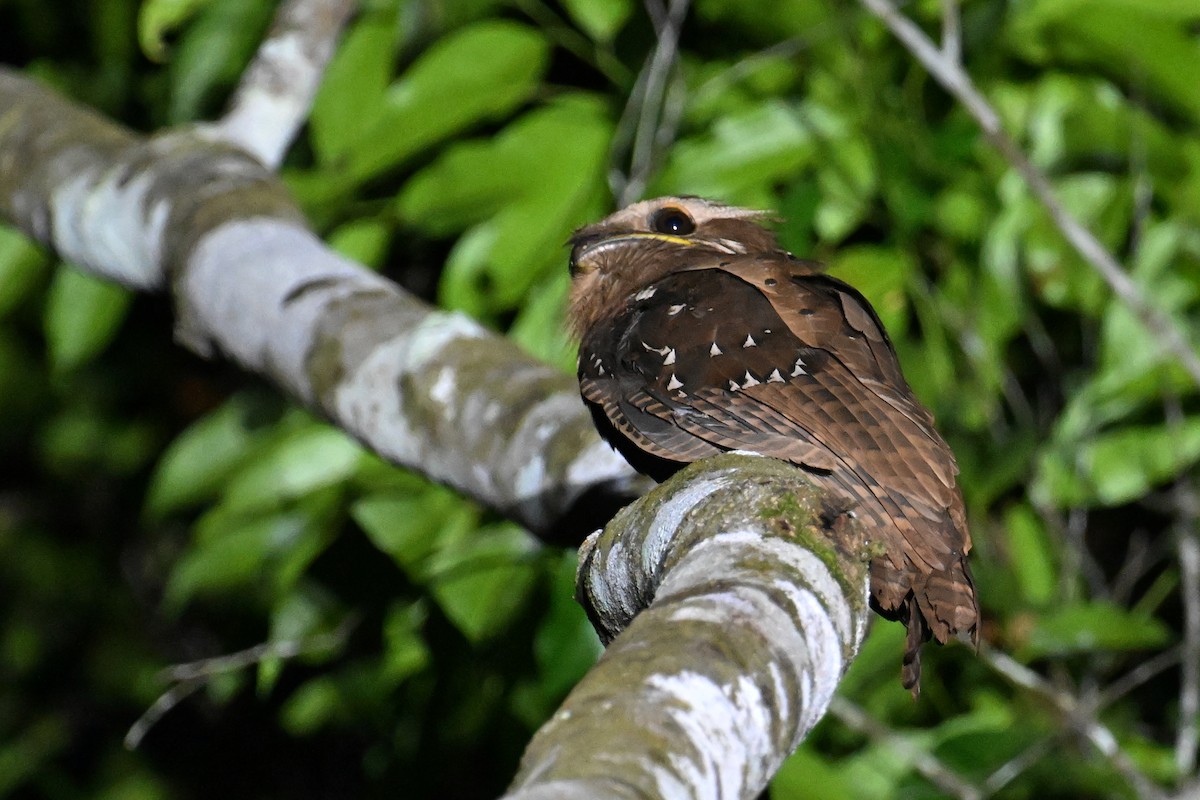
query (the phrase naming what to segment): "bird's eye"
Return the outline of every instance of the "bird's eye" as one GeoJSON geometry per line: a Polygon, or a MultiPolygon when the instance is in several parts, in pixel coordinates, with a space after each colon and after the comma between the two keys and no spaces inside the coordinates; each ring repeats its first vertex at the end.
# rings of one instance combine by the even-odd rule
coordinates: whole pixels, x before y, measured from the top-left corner
{"type": "Polygon", "coordinates": [[[651,228],[658,233],[685,236],[695,231],[695,224],[692,218],[684,211],[676,207],[666,207],[655,212],[650,221],[651,228]]]}

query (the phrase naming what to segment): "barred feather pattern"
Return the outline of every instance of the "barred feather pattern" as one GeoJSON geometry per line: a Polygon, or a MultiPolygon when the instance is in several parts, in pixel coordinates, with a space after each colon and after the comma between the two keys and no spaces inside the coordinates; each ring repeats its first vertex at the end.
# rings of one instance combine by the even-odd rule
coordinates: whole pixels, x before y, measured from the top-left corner
{"type": "MultiPolygon", "coordinates": [[[[694,198],[667,198],[642,204],[633,218],[647,221],[631,233],[628,221],[610,232],[598,226],[580,231],[572,264],[593,282],[609,277],[606,310],[584,309],[578,273],[572,311],[590,320],[582,331],[578,372],[581,390],[601,433],[638,469],[661,481],[687,463],[728,450],[749,450],[795,463],[839,497],[883,546],[884,553],[871,566],[871,601],[881,616],[906,623],[908,634],[900,678],[915,696],[920,691],[920,646],[931,637],[941,644],[958,635],[978,644],[979,609],[967,557],[971,546],[954,456],[934,427],[932,415],[913,397],[881,321],[859,291],[783,251],[736,252],[728,224],[721,229],[724,248],[704,246],[704,212],[721,221],[724,207],[694,198]],[[655,236],[654,221],[664,208],[680,210],[695,226],[695,244],[672,232],[655,236]],[[587,264],[598,242],[617,241],[587,264]],[[634,274],[621,269],[640,258],[642,262],[634,274]]],[[[764,231],[754,220],[734,216],[733,221],[764,231]]]]}

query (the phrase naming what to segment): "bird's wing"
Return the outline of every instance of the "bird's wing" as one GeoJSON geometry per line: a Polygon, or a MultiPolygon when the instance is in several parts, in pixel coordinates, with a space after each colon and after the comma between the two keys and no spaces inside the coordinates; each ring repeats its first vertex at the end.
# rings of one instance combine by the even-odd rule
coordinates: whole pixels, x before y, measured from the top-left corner
{"type": "Polygon", "coordinates": [[[581,347],[580,376],[585,398],[601,407],[612,425],[642,448],[682,463],[707,450],[747,449],[794,462],[830,476],[857,500],[874,500],[896,525],[886,527],[888,559],[896,569],[941,570],[960,562],[970,545],[955,479],[957,469],[951,452],[933,428],[931,416],[912,396],[881,324],[862,296],[838,280],[793,267],[788,257],[771,255],[716,258],[671,275],[640,291],[617,319],[590,332],[581,347]]]}

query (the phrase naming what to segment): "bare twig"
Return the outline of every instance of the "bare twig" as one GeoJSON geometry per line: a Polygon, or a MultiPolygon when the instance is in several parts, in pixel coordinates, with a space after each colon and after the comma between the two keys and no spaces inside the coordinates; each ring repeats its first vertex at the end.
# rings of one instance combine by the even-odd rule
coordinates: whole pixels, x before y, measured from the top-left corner
{"type": "Polygon", "coordinates": [[[944,59],[950,63],[957,64],[961,62],[962,47],[961,36],[961,18],[958,0],[942,0],[942,21],[941,52],[944,59]]]}
{"type": "Polygon", "coordinates": [[[1126,555],[1116,575],[1110,582],[1111,600],[1120,605],[1128,605],[1138,584],[1160,563],[1165,553],[1151,541],[1145,530],[1136,529],[1130,532],[1126,547],[1126,555]]]}
{"type": "Polygon", "coordinates": [[[580,33],[562,18],[542,0],[516,0],[516,6],[532,20],[559,45],[586,63],[593,64],[613,85],[624,88],[633,73],[615,56],[610,47],[594,43],[580,33]]]}
{"type": "Polygon", "coordinates": [[[136,749],[149,730],[155,725],[173,708],[204,685],[207,681],[201,680],[193,680],[175,684],[158,697],[155,701],[130,728],[124,739],[124,744],[127,749],[132,750],[136,749]]]}
{"type": "Polygon", "coordinates": [[[880,19],[942,86],[961,103],[976,121],[988,140],[1020,175],[1047,211],[1056,226],[1079,255],[1100,274],[1116,296],[1154,337],[1164,351],[1174,356],[1196,384],[1200,386],[1200,356],[1177,323],[1149,301],[1103,244],[1068,211],[1058,199],[1047,177],[1033,165],[1003,129],[999,115],[980,92],[957,60],[952,60],[929,39],[921,29],[897,10],[890,0],[859,0],[864,6],[880,19]]]}
{"type": "Polygon", "coordinates": [[[1116,680],[1110,683],[1101,691],[1097,693],[1092,703],[1097,710],[1107,707],[1155,676],[1163,671],[1172,667],[1181,660],[1182,647],[1171,647],[1142,662],[1116,680]]]}
{"type": "Polygon", "coordinates": [[[1188,493],[1180,499],[1181,516],[1178,529],[1178,551],[1181,573],[1181,595],[1184,608],[1184,638],[1182,646],[1179,719],[1175,748],[1175,762],[1181,776],[1191,775],[1197,767],[1197,751],[1200,744],[1200,656],[1200,532],[1196,530],[1199,504],[1194,494],[1188,493]]]}
{"type": "Polygon", "coordinates": [[[266,642],[234,653],[175,665],[164,670],[163,676],[175,681],[207,680],[215,675],[236,671],[261,662],[269,658],[289,659],[307,653],[336,649],[344,642],[358,622],[357,615],[350,615],[332,631],[305,639],[296,639],[266,642]]]}
{"type": "Polygon", "coordinates": [[[1070,692],[1051,685],[1044,677],[1018,662],[1006,654],[988,647],[985,642],[980,648],[979,656],[994,669],[1015,684],[1034,692],[1050,702],[1063,714],[1065,721],[1087,739],[1098,752],[1105,757],[1117,772],[1127,781],[1138,797],[1151,800],[1166,800],[1166,796],[1147,776],[1143,774],[1121,748],[1114,733],[1096,717],[1094,708],[1082,702],[1070,692]]]}
{"type": "Polygon", "coordinates": [[[859,706],[840,696],[835,696],[830,706],[830,712],[848,727],[876,741],[884,743],[906,762],[911,763],[918,772],[948,796],[968,800],[980,800],[985,796],[983,792],[932,754],[914,744],[902,735],[890,729],[859,706]]]}
{"type": "Polygon", "coordinates": [[[226,114],[212,129],[217,138],[234,144],[251,153],[269,168],[278,167],[294,138],[307,119],[309,109],[343,26],[357,5],[356,0],[286,0],[280,8],[270,31],[243,77],[226,114]]]}
{"type": "Polygon", "coordinates": [[[232,654],[175,665],[164,670],[162,676],[173,682],[130,728],[123,741],[127,749],[136,749],[147,733],[174,707],[217,676],[237,671],[271,658],[289,659],[305,653],[336,648],[344,642],[358,622],[357,616],[351,615],[341,622],[335,630],[306,639],[267,642],[232,654]]]}
{"type": "Polygon", "coordinates": [[[1059,583],[1060,596],[1066,601],[1076,600],[1079,593],[1079,579],[1083,578],[1087,585],[1088,597],[1107,598],[1108,589],[1103,571],[1087,547],[1085,536],[1087,525],[1087,513],[1085,509],[1077,508],[1071,509],[1064,520],[1058,510],[1035,503],[1035,510],[1048,529],[1056,533],[1064,545],[1063,568],[1060,572],[1059,583]]]}
{"type": "Polygon", "coordinates": [[[989,796],[996,793],[1051,752],[1057,742],[1058,736],[1051,736],[1039,740],[990,774],[983,785],[989,796]]]}
{"type": "Polygon", "coordinates": [[[721,90],[738,81],[753,74],[777,58],[790,58],[804,51],[812,46],[811,36],[830,26],[828,22],[811,30],[809,35],[789,38],[746,56],[739,58],[725,69],[711,76],[694,89],[693,96],[699,102],[711,92],[721,90]]]}
{"type": "Polygon", "coordinates": [[[673,140],[683,106],[682,85],[676,85],[680,79],[676,69],[680,33],[688,12],[690,0],[671,0],[665,9],[653,2],[646,2],[647,11],[656,29],[657,43],[639,77],[618,127],[614,162],[619,160],[625,141],[630,146],[628,175],[615,168],[610,174],[610,186],[621,207],[642,196],[660,151],[673,140]]]}

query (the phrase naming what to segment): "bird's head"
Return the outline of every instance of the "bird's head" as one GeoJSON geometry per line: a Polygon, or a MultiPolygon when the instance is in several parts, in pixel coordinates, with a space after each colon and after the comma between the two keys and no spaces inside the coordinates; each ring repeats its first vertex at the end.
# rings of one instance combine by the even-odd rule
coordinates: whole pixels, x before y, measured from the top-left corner
{"type": "Polygon", "coordinates": [[[599,321],[618,313],[629,295],[671,273],[687,267],[697,260],[721,254],[733,255],[781,251],[775,235],[760,224],[770,216],[764,212],[725,205],[696,197],[662,197],[633,204],[596,223],[578,229],[571,238],[570,268],[573,280],[570,303],[570,317],[574,333],[581,335],[599,321]]]}

